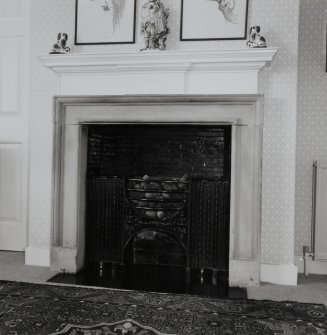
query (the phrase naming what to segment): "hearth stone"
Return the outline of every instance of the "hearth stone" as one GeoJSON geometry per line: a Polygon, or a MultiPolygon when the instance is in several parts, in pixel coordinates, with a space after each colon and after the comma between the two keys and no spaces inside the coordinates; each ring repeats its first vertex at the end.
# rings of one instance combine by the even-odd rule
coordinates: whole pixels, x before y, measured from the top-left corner
{"type": "Polygon", "coordinates": [[[87,264],[78,274],[59,274],[49,280],[49,282],[110,288],[167,293],[188,294],[203,296],[220,297],[243,298],[247,297],[245,289],[229,287],[228,280],[225,272],[217,272],[217,281],[213,283],[211,270],[204,270],[202,282],[200,269],[191,270],[190,275],[190,279],[187,284],[185,280],[185,268],[178,266],[172,266],[144,265],[121,266],[108,263],[103,263],[101,276],[98,265],[94,264],[87,264]]]}

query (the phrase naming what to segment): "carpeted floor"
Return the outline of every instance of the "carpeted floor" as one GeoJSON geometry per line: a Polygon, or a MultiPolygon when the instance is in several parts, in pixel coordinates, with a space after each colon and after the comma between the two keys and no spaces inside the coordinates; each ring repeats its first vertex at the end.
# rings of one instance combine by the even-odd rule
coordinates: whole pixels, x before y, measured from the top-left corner
{"type": "Polygon", "coordinates": [[[327,309],[324,305],[287,302],[281,302],[208,298],[182,295],[161,294],[107,289],[101,289],[20,283],[2,281],[0,285],[0,335],[8,335],[46,335],[53,334],[76,335],[135,335],[186,334],[197,335],[240,334],[244,335],[251,334],[327,334],[327,309]]]}
{"type": "MultiPolygon", "coordinates": [[[[291,301],[317,303],[322,303],[327,306],[327,275],[315,275],[311,274],[307,277],[302,274],[299,274],[298,281],[298,286],[287,286],[264,283],[257,287],[247,288],[247,292],[248,298],[253,299],[281,301],[286,300],[291,301]]],[[[45,283],[57,273],[49,270],[49,268],[43,267],[29,266],[25,265],[24,258],[24,253],[20,252],[9,252],[0,251],[0,280],[21,281],[35,283],[45,283]]]]}

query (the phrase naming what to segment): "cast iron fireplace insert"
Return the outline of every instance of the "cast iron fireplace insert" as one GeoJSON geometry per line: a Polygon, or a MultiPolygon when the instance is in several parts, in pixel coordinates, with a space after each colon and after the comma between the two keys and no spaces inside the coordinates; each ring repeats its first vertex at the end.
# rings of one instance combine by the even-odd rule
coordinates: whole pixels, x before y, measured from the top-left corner
{"type": "Polygon", "coordinates": [[[220,285],[228,286],[230,198],[231,162],[231,126],[226,125],[202,124],[97,124],[88,126],[88,136],[86,194],[85,271],[99,278],[102,285],[116,287],[168,292],[211,294],[212,286],[220,296],[221,290],[216,287],[220,285]],[[105,285],[106,280],[111,284],[105,285]]]}

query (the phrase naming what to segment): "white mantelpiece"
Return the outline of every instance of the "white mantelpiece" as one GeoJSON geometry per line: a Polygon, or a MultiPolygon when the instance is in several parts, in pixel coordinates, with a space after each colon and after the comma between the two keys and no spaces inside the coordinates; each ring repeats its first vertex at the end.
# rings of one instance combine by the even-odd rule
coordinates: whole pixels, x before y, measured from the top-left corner
{"type": "Polygon", "coordinates": [[[61,94],[70,95],[145,94],[258,94],[258,73],[266,65],[271,62],[277,51],[277,48],[267,48],[265,49],[246,49],[199,51],[177,51],[125,53],[99,54],[82,54],[48,55],[38,57],[44,65],[59,75],[60,79],[61,94]]]}

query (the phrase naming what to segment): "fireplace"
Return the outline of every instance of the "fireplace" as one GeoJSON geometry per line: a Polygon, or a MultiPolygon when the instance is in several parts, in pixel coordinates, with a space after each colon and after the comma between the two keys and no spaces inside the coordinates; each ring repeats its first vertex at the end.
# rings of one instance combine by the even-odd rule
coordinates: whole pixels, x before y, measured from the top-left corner
{"type": "Polygon", "coordinates": [[[153,263],[158,262],[169,265],[229,272],[229,282],[231,286],[245,286],[259,284],[259,242],[260,226],[262,118],[261,97],[256,95],[238,96],[191,96],[149,96],[59,97],[55,99],[55,128],[53,245],[51,249],[51,263],[52,269],[75,273],[87,262],[138,263],[153,263]],[[94,222],[94,209],[98,206],[106,219],[106,208],[101,202],[116,202],[110,215],[117,214],[116,226],[103,227],[94,234],[100,236],[98,243],[111,245],[92,252],[85,236],[90,236],[88,220],[94,222]],[[135,148],[122,160],[118,149],[123,142],[135,148]],[[215,225],[218,221],[226,224],[221,232],[215,230],[215,225]],[[109,229],[115,229],[118,237],[110,241],[109,229]],[[162,245],[169,245],[173,253],[162,252],[162,245]],[[168,140],[169,133],[179,134],[174,140],[168,140]],[[199,232],[199,223],[202,230],[211,229],[211,234],[199,232]],[[225,203],[215,200],[224,193],[225,203]],[[145,138],[150,149],[143,152],[145,138]],[[225,250],[221,253],[214,251],[222,245],[225,250]],[[96,155],[100,149],[105,153],[101,158],[96,155]],[[157,163],[143,164],[158,157],[157,163]],[[211,213],[210,218],[204,214],[204,207],[211,213]],[[98,197],[94,207],[87,205],[98,197]],[[123,133],[127,136],[123,140],[117,135],[123,133]],[[188,163],[193,150],[193,164],[188,163]],[[110,243],[101,237],[108,234],[110,243]],[[195,211],[194,203],[198,204],[199,211],[195,211]],[[135,136],[140,139],[136,148],[135,136]],[[175,151],[174,155],[167,156],[169,151],[175,151]],[[143,159],[135,159],[134,152],[143,159]],[[169,143],[175,141],[174,145],[169,149],[169,143]],[[158,155],[148,154],[154,150],[158,155]],[[189,232],[187,226],[195,228],[189,232]],[[170,160],[172,164],[164,165],[170,160]]]}
{"type": "Polygon", "coordinates": [[[213,283],[219,278],[228,278],[231,162],[231,125],[181,124],[100,124],[87,126],[87,172],[86,177],[85,264],[98,265],[101,272],[105,263],[117,268],[141,265],[145,273],[148,267],[179,267],[181,271],[185,271],[185,281],[190,282],[190,272],[211,273],[213,283]]]}

